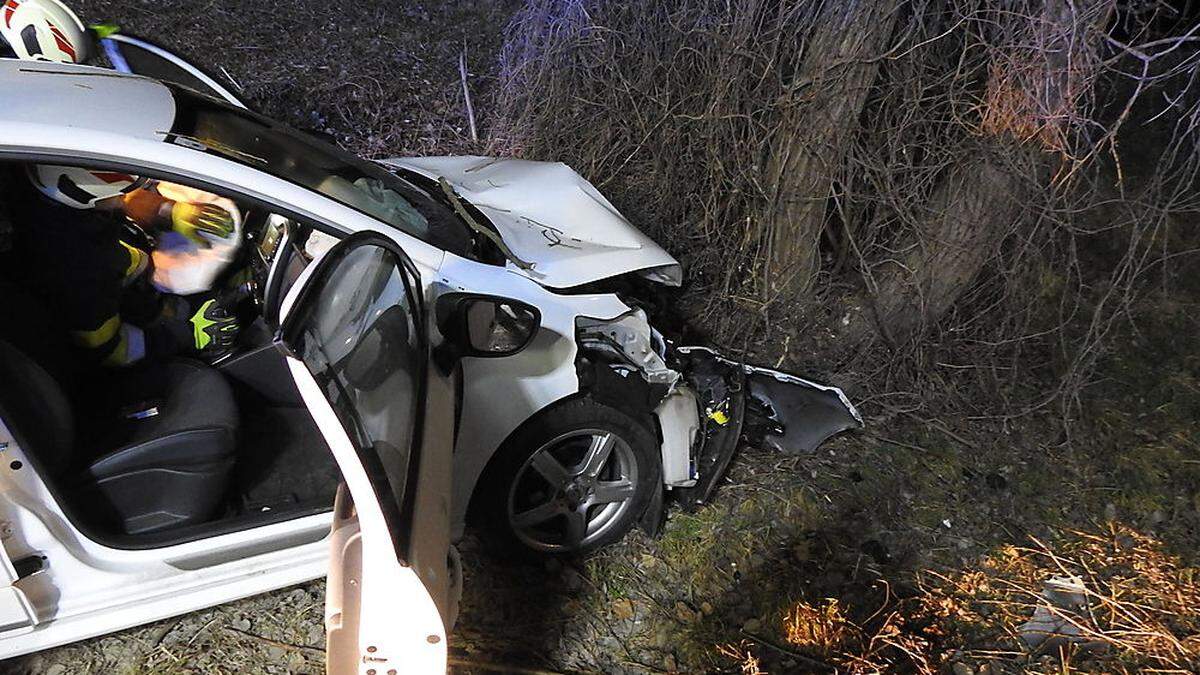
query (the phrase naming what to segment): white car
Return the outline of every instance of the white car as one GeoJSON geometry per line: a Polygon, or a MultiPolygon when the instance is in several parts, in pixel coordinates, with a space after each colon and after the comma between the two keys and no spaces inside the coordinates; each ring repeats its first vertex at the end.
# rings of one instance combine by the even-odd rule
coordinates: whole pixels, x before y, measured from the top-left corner
{"type": "MultiPolygon", "coordinates": [[[[24,341],[0,334],[0,658],[16,656],[328,575],[326,619],[330,673],[443,672],[463,576],[453,545],[471,512],[491,540],[538,553],[582,553],[616,540],[637,523],[656,528],[668,499],[692,506],[710,495],[741,437],[798,452],[862,421],[840,390],[723,359],[707,349],[674,346],[650,325],[642,301],[682,281],[679,262],[626,221],[597,190],[565,165],[483,157],[444,157],[367,162],[246,110],[211,78],[152,46],[121,34],[105,41],[111,63],[158,79],[97,68],[0,59],[0,168],[7,177],[36,162],[117,171],[207,191],[238,204],[244,217],[240,263],[249,272],[252,316],[234,355],[212,366],[175,361],[148,382],[119,370],[88,386],[109,392],[98,409],[79,409],[67,384],[56,380],[51,336],[36,327],[53,324],[53,309],[27,297],[13,278],[0,291],[0,306],[25,332],[24,341]]],[[[0,182],[0,202],[13,192],[0,182]]]]}

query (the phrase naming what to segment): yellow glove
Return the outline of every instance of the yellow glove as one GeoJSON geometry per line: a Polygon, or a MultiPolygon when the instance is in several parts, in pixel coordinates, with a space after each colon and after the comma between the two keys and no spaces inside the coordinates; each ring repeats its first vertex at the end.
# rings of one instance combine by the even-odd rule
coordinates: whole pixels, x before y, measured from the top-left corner
{"type": "Polygon", "coordinates": [[[212,204],[197,204],[181,201],[175,203],[171,210],[172,227],[177,232],[204,248],[209,248],[214,241],[226,241],[235,233],[234,217],[227,210],[212,204]]]}

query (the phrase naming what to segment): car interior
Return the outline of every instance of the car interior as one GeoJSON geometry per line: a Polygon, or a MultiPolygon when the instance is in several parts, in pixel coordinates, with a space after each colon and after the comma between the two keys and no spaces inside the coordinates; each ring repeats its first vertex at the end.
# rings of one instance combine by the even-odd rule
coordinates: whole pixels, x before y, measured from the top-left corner
{"type": "MultiPolygon", "coordinates": [[[[19,273],[24,237],[38,235],[19,217],[14,202],[37,194],[16,188],[25,174],[24,164],[0,163],[0,383],[0,416],[37,468],[75,526],[92,539],[121,549],[158,547],[330,510],[340,477],[333,456],[299,396],[282,355],[273,344],[283,297],[315,255],[337,241],[334,237],[244,201],[237,202],[243,217],[243,237],[233,261],[217,278],[216,289],[240,288],[234,310],[241,325],[235,350],[212,364],[186,357],[143,361],[127,368],[106,368],[82,362],[53,309],[53,303],[19,273]]],[[[153,249],[155,238],[127,222],[122,242],[143,249],[153,249]]],[[[187,297],[193,306],[203,298],[187,297]]]]}

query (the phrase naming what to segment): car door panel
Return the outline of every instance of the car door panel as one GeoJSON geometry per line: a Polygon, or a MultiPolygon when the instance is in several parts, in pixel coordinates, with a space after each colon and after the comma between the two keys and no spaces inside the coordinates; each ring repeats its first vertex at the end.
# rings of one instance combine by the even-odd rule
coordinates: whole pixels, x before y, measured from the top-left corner
{"type": "Polygon", "coordinates": [[[348,237],[311,265],[291,292],[278,340],[299,391],[340,467],[344,482],[335,511],[327,602],[327,666],[330,673],[444,672],[446,665],[446,633],[456,607],[454,575],[449,561],[450,463],[454,384],[429,364],[428,327],[419,275],[402,250],[387,236],[366,232],[348,237]]]}

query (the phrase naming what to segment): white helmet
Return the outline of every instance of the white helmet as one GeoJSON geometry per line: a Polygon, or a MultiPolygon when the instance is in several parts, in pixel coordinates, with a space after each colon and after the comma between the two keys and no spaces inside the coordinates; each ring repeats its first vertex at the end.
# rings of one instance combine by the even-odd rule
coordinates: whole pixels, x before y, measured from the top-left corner
{"type": "Polygon", "coordinates": [[[29,177],[38,190],[53,200],[76,209],[91,209],[99,202],[124,194],[145,186],[149,180],[117,172],[92,171],[80,168],[54,165],[34,165],[29,168],[29,177]]]}
{"type": "Polygon", "coordinates": [[[63,63],[84,63],[91,55],[91,38],[79,18],[58,0],[0,0],[0,37],[7,41],[18,58],[63,63]]]}

